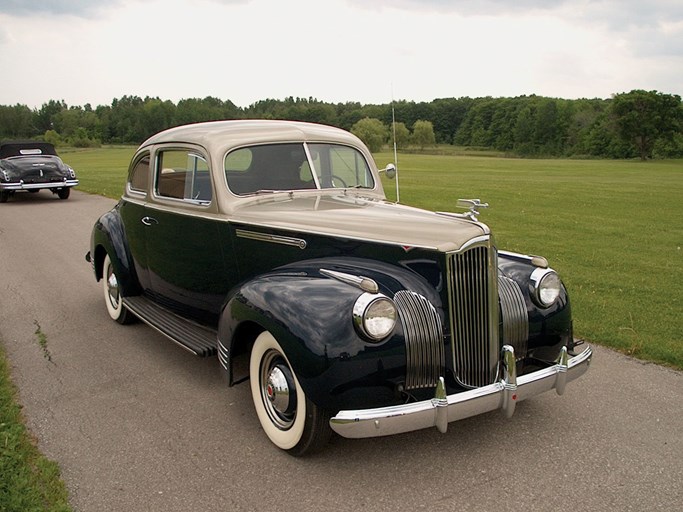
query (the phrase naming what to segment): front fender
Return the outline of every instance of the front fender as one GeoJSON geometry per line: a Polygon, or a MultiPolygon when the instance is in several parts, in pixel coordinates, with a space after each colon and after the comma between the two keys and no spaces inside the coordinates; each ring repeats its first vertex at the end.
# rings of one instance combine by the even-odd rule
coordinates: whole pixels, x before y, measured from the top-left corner
{"type": "Polygon", "coordinates": [[[563,284],[560,295],[554,304],[547,308],[539,307],[532,298],[533,286],[530,275],[538,267],[532,263],[529,257],[512,253],[499,253],[498,267],[501,275],[513,280],[517,283],[524,299],[528,317],[528,338],[526,350],[526,357],[530,360],[538,360],[550,363],[556,359],[562,347],[566,345],[570,350],[573,346],[572,320],[570,300],[566,289],[563,284]]]}
{"type": "Polygon", "coordinates": [[[140,288],[135,275],[135,270],[128,246],[124,226],[117,206],[100,217],[94,225],[91,236],[90,256],[96,280],[100,281],[102,277],[103,261],[108,253],[118,279],[121,290],[123,296],[136,295],[140,293],[140,288]]]}
{"type": "MultiPolygon", "coordinates": [[[[406,378],[406,352],[403,328],[399,320],[391,336],[380,343],[372,343],[364,339],[355,329],[352,313],[355,302],[364,292],[357,287],[322,274],[319,269],[353,272],[376,280],[382,293],[392,298],[395,291],[408,288],[407,280],[412,280],[410,288],[424,288],[424,292],[432,288],[407,270],[389,265],[382,266],[373,261],[373,268],[357,260],[338,258],[305,261],[284,267],[243,284],[232,296],[225,307],[219,325],[218,337],[221,345],[221,363],[228,373],[228,380],[232,383],[232,355],[246,352],[245,337],[252,341],[261,330],[268,330],[278,340],[309,399],[323,408],[331,410],[360,404],[371,407],[397,399],[397,385],[406,378]]],[[[438,295],[432,291],[431,300],[439,301],[438,295]]]]}

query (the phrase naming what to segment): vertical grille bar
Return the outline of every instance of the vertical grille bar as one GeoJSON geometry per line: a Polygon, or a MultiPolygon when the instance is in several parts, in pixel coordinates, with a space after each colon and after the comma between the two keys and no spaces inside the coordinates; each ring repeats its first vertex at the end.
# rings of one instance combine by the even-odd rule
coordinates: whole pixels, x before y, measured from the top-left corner
{"type": "Polygon", "coordinates": [[[439,377],[444,374],[445,358],[442,324],[439,316],[433,305],[424,296],[406,290],[395,293],[394,300],[403,326],[406,346],[407,371],[405,389],[431,388],[437,385],[439,377]]]}
{"type": "Polygon", "coordinates": [[[498,312],[495,250],[490,245],[489,238],[459,253],[448,254],[448,278],[453,357],[455,374],[460,383],[468,387],[479,387],[490,384],[496,380],[499,346],[498,327],[498,312]]]}

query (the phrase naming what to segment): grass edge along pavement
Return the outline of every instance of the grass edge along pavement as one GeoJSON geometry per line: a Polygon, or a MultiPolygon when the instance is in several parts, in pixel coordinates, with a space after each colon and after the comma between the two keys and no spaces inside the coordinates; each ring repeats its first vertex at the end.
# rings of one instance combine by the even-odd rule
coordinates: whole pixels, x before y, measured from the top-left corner
{"type": "Polygon", "coordinates": [[[57,463],[48,459],[41,454],[35,441],[27,430],[17,398],[17,391],[11,379],[9,364],[4,348],[0,339],[0,510],[4,512],[21,512],[36,511],[68,512],[72,510],[68,502],[68,492],[60,474],[60,470],[57,463]]]}

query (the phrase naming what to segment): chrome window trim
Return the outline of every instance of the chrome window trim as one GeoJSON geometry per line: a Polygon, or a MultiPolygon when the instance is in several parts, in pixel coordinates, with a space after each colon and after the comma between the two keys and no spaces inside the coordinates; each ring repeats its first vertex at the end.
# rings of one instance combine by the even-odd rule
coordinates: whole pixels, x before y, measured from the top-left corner
{"type": "Polygon", "coordinates": [[[195,146],[170,145],[158,147],[152,152],[150,152],[150,160],[153,154],[153,161],[151,181],[148,185],[148,189],[151,190],[151,197],[156,201],[195,206],[201,207],[207,210],[215,202],[216,192],[213,183],[214,181],[212,168],[210,164],[210,159],[206,157],[202,151],[195,146]],[[158,167],[160,154],[166,151],[184,151],[193,156],[198,156],[207,162],[208,170],[208,174],[211,182],[212,190],[212,199],[209,201],[181,198],[176,198],[157,194],[159,169],[158,167]]]}

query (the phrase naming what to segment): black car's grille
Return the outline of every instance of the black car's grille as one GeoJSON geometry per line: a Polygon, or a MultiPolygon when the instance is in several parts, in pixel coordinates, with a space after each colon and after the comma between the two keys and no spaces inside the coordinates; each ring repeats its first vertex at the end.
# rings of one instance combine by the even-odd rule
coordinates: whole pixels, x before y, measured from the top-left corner
{"type": "Polygon", "coordinates": [[[409,390],[436,386],[439,378],[443,373],[445,362],[445,354],[442,324],[439,316],[433,305],[424,297],[411,291],[400,291],[395,294],[394,299],[404,330],[406,349],[406,361],[407,367],[405,388],[409,390]]]}
{"type": "Polygon", "coordinates": [[[448,289],[450,305],[450,322],[455,376],[462,385],[469,387],[479,387],[493,383],[497,375],[499,345],[498,324],[497,268],[495,258],[495,251],[490,245],[490,239],[485,240],[458,253],[448,254],[448,289]]]}

